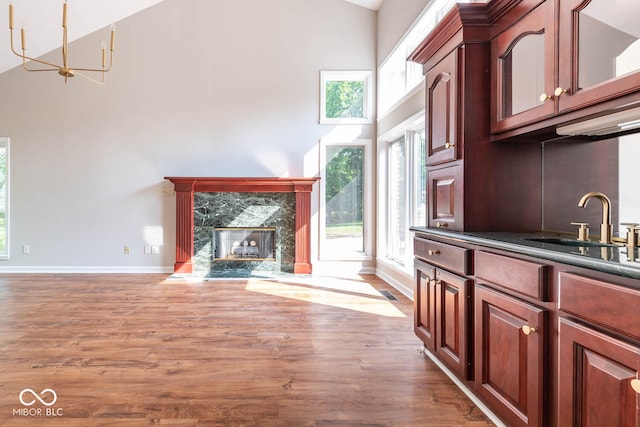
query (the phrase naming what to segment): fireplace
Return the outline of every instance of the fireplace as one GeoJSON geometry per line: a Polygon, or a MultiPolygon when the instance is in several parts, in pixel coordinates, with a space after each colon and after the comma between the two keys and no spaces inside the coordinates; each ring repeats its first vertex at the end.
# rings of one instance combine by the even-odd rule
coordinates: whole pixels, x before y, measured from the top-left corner
{"type": "Polygon", "coordinates": [[[275,261],[275,228],[265,227],[263,228],[214,228],[212,237],[213,253],[213,261],[227,260],[234,261],[275,261]]]}
{"type": "Polygon", "coordinates": [[[181,273],[191,273],[195,270],[232,266],[270,269],[279,268],[289,269],[295,274],[309,274],[312,270],[310,259],[310,227],[312,186],[320,178],[234,178],[196,177],[164,177],[174,184],[176,193],[176,262],[173,271],[181,273]],[[273,236],[273,254],[258,253],[259,258],[252,257],[251,240],[255,240],[255,246],[259,246],[258,233],[255,238],[235,238],[224,244],[233,246],[234,242],[238,242],[236,254],[243,256],[236,258],[232,257],[221,258],[216,252],[218,243],[215,236],[215,229],[260,229],[273,236]],[[223,199],[220,204],[213,203],[214,199],[223,199]]]}

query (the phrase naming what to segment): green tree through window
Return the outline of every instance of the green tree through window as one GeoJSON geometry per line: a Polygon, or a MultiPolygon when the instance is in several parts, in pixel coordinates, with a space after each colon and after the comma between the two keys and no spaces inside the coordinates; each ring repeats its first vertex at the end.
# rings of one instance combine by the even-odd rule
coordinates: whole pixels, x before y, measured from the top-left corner
{"type": "Polygon", "coordinates": [[[326,118],[365,118],[364,103],[364,82],[353,80],[337,80],[335,81],[327,81],[325,89],[326,91],[326,118]]]}

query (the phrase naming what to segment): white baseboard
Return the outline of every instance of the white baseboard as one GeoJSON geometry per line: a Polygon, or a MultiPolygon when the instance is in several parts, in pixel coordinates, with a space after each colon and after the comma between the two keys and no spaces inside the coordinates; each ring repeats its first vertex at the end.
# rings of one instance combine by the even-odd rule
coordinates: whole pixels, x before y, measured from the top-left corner
{"type": "Polygon", "coordinates": [[[135,274],[171,274],[174,270],[173,266],[156,266],[152,267],[146,266],[0,266],[0,273],[40,274],[48,273],[69,274],[77,273],[78,274],[135,274]]]}
{"type": "Polygon", "coordinates": [[[442,370],[461,390],[497,427],[507,427],[498,417],[495,413],[490,410],[475,394],[471,392],[467,386],[458,378],[439,360],[425,348],[423,347],[419,350],[442,370]]]}

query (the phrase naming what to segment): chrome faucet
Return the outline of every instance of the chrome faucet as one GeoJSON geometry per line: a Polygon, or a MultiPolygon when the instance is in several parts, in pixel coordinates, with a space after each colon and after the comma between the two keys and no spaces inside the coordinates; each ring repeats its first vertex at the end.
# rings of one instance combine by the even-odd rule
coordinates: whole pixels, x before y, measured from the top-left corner
{"type": "Polygon", "coordinates": [[[578,203],[578,206],[584,208],[592,197],[600,200],[602,204],[602,223],[600,229],[600,242],[603,243],[608,244],[612,243],[612,236],[611,211],[611,201],[605,194],[598,192],[589,192],[582,197],[578,203]]]}

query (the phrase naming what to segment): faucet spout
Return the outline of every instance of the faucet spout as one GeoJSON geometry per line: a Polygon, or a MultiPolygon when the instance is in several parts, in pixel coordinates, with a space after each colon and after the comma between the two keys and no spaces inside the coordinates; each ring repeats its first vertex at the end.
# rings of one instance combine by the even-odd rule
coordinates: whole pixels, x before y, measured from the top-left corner
{"type": "Polygon", "coordinates": [[[611,201],[605,194],[598,192],[589,192],[582,197],[578,203],[578,206],[584,208],[590,199],[595,198],[601,201],[602,205],[602,218],[600,238],[600,243],[610,244],[612,241],[611,207],[611,201]]]}

